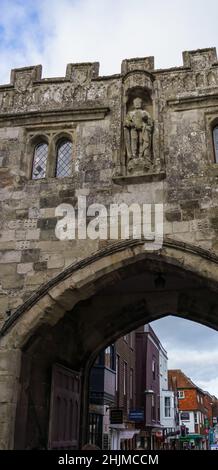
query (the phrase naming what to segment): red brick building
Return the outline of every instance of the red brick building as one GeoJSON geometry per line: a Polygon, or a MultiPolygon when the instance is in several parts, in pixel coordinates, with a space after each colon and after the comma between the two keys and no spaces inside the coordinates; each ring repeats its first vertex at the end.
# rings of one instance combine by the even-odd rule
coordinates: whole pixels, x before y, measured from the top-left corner
{"type": "Polygon", "coordinates": [[[207,392],[204,392],[204,404],[205,412],[207,416],[208,422],[208,426],[213,426],[213,406],[216,400],[216,398],[212,396],[207,392]]]}
{"type": "Polygon", "coordinates": [[[212,397],[209,393],[202,390],[193,383],[190,378],[185,375],[181,370],[168,370],[169,386],[172,390],[177,391],[179,412],[181,431],[181,442],[186,443],[191,443],[192,447],[196,447],[202,449],[206,449],[208,444],[207,443],[208,430],[212,423],[212,407],[213,401],[212,397]]]}

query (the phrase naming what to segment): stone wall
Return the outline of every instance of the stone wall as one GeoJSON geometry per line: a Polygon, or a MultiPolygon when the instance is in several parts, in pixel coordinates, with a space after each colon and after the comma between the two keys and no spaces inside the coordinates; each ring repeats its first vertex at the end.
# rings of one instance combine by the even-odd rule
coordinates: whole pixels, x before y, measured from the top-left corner
{"type": "MultiPolygon", "coordinates": [[[[123,61],[121,74],[103,77],[98,76],[98,63],[68,64],[65,78],[41,79],[41,66],[12,70],[11,83],[0,87],[0,202],[1,206],[0,263],[0,324],[36,291],[39,287],[55,277],[72,263],[88,256],[107,244],[111,240],[71,240],[59,241],[55,235],[56,218],[54,209],[61,203],[76,205],[78,195],[87,195],[87,204],[95,202],[107,205],[116,202],[164,202],[164,237],[172,240],[181,241],[217,253],[218,249],[218,193],[217,189],[218,167],[214,162],[212,127],[218,116],[218,65],[215,48],[185,52],[183,66],[166,70],[155,70],[153,58],[132,59],[123,61]],[[138,96],[143,99],[153,121],[152,153],[150,167],[127,170],[125,149],[124,122],[132,99],[138,96]],[[72,176],[63,178],[50,177],[39,180],[31,180],[31,171],[34,139],[45,135],[52,144],[62,135],[70,135],[73,143],[73,167],[72,176]]],[[[54,167],[55,152],[49,156],[54,167]]]]}

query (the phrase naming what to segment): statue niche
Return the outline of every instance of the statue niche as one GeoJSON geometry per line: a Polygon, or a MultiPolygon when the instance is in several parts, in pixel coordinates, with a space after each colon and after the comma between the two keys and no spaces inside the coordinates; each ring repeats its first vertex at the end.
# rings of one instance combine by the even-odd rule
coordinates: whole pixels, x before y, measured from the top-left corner
{"type": "Polygon", "coordinates": [[[153,119],[147,110],[143,109],[143,99],[137,96],[133,101],[132,109],[128,111],[124,123],[124,136],[127,170],[129,174],[141,174],[148,171],[152,165],[152,146],[153,124],[153,119]]]}

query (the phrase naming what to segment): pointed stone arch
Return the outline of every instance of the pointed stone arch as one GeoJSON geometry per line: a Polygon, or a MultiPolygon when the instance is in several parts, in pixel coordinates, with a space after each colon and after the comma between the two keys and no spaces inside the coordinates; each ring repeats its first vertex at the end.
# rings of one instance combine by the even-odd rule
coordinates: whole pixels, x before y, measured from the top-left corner
{"type": "Polygon", "coordinates": [[[0,390],[1,414],[0,418],[1,424],[0,447],[4,449],[13,448],[14,444],[14,429],[17,403],[19,395],[19,384],[22,353],[32,340],[43,336],[43,331],[50,332],[54,329],[58,330],[60,323],[70,315],[76,330],[79,317],[84,319],[88,326],[85,330],[83,322],[83,346],[80,350],[80,359],[79,366],[87,371],[99,349],[125,332],[132,329],[143,322],[143,318],[147,321],[172,313],[195,320],[218,330],[218,257],[214,254],[201,248],[175,241],[166,240],[162,249],[157,252],[145,252],[143,241],[130,240],[109,245],[104,249],[95,253],[89,257],[72,265],[47,284],[43,286],[21,306],[14,313],[7,321],[0,332],[0,379],[5,381],[0,390]],[[165,275],[170,275],[171,291],[166,292],[162,289],[157,297],[154,291],[138,292],[132,298],[132,302],[124,296],[119,295],[119,303],[114,302],[107,306],[105,301],[105,312],[97,319],[95,313],[97,308],[101,308],[102,303],[101,293],[108,292],[111,299],[110,289],[127,282],[132,282],[133,277],[150,276],[159,272],[165,275]],[[175,287],[172,278],[178,278],[178,283],[186,282],[190,283],[190,290],[175,287]],[[87,299],[91,299],[92,309],[87,308],[87,299]]]}

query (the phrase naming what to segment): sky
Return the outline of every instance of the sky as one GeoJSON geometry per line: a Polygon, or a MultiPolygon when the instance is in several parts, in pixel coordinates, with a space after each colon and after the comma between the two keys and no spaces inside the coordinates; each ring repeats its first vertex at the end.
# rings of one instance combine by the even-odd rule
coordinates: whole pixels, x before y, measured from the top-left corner
{"type": "Polygon", "coordinates": [[[218,46],[218,30],[217,26],[218,8],[217,0],[99,0],[0,0],[0,84],[8,83],[11,68],[43,64],[43,77],[54,76],[65,76],[66,63],[90,61],[100,61],[100,75],[120,73],[121,61],[126,58],[151,55],[155,56],[156,68],[162,68],[182,65],[182,51],[200,48],[218,46]]]}
{"type": "MultiPolygon", "coordinates": [[[[0,0],[0,84],[9,83],[11,68],[42,64],[43,68],[43,77],[64,76],[67,63],[91,61],[100,61],[100,75],[108,75],[120,72],[122,59],[154,55],[156,68],[164,68],[182,65],[182,51],[210,47],[218,46],[218,0],[50,0],[0,0]]],[[[154,323],[154,328],[168,352],[170,367],[181,368],[201,387],[218,396],[218,333],[182,319],[167,318],[154,323]]]]}
{"type": "Polygon", "coordinates": [[[151,323],[153,329],[168,353],[168,369],[181,369],[197,385],[201,388],[218,397],[218,332],[202,325],[185,319],[170,316],[151,323]]]}

